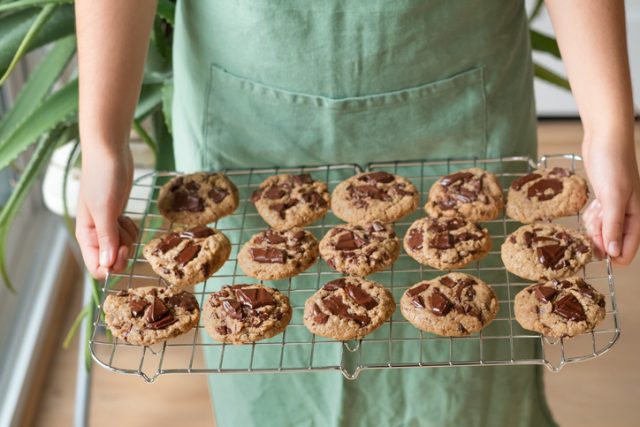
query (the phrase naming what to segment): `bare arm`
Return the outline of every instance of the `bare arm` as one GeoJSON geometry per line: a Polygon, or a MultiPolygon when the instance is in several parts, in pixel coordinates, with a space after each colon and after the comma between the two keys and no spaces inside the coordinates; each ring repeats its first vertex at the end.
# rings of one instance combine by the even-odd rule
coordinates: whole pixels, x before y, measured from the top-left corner
{"type": "Polygon", "coordinates": [[[128,140],[132,119],[139,94],[151,28],[155,14],[156,0],[76,0],[76,23],[78,39],[78,58],[80,83],[79,118],[82,153],[82,166],[81,185],[76,226],[76,234],[88,269],[96,277],[102,278],[108,269],[118,271],[125,267],[128,254],[137,234],[135,224],[129,219],[120,216],[125,207],[132,182],[133,166],[128,140]]]}
{"type": "Polygon", "coordinates": [[[627,264],[634,258],[640,239],[640,185],[633,138],[633,127],[634,123],[631,86],[626,43],[624,5],[624,0],[545,0],[552,20],[560,48],[585,131],[582,148],[586,169],[597,199],[585,213],[585,223],[596,244],[619,263],[627,264]]]}

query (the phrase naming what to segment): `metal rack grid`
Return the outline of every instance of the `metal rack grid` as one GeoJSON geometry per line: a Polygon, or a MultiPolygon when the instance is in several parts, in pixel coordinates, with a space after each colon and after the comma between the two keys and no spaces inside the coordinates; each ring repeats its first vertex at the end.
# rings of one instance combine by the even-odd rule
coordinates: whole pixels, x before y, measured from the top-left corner
{"type": "MultiPolygon", "coordinates": [[[[511,365],[543,365],[556,372],[565,364],[588,360],[601,355],[611,348],[620,334],[610,259],[592,262],[582,269],[581,276],[606,296],[606,318],[594,331],[569,339],[550,339],[521,328],[514,318],[512,303],[516,292],[530,284],[506,271],[500,259],[500,246],[506,236],[521,224],[503,216],[496,220],[481,223],[490,230],[493,247],[486,257],[459,270],[478,276],[492,286],[498,295],[500,309],[495,320],[479,333],[466,337],[442,337],[419,331],[407,322],[398,309],[389,321],[361,341],[340,342],[316,336],[307,331],[302,322],[303,302],[326,282],[340,276],[320,260],[310,269],[291,279],[268,282],[289,297],[293,310],[293,318],[284,333],[256,343],[237,346],[215,342],[208,338],[201,322],[194,330],[173,340],[147,347],[133,346],[110,336],[103,321],[102,304],[98,310],[90,343],[91,354],[98,364],[114,372],[141,376],[149,383],[165,373],[265,373],[339,370],[347,379],[355,379],[363,369],[511,365]]],[[[236,255],[241,245],[266,226],[247,199],[265,177],[279,173],[307,173],[328,183],[331,190],[342,180],[363,170],[357,165],[342,164],[321,166],[270,168],[224,171],[240,191],[240,205],[233,215],[221,219],[213,225],[227,235],[232,243],[231,257],[219,272],[192,290],[202,307],[207,295],[225,284],[252,283],[257,281],[243,275],[237,264],[236,255]]],[[[141,234],[125,273],[108,275],[103,286],[103,298],[122,289],[151,285],[166,286],[165,282],[154,274],[141,254],[144,244],[159,233],[169,232],[175,226],[159,215],[156,204],[158,189],[176,173],[151,173],[135,181],[126,213],[140,220],[141,234]]],[[[409,178],[420,189],[422,206],[429,188],[441,176],[467,167],[480,167],[495,173],[506,190],[513,179],[528,173],[539,165],[568,167],[580,174],[583,163],[577,155],[543,156],[538,162],[526,157],[512,157],[497,159],[393,162],[369,164],[365,170],[385,170],[409,178]]],[[[421,265],[403,252],[391,269],[371,275],[369,279],[382,283],[391,290],[397,303],[406,288],[419,281],[435,277],[444,273],[421,265]]],[[[320,238],[341,221],[330,213],[320,221],[305,228],[320,238]]],[[[396,224],[397,235],[403,236],[409,225],[425,213],[420,209],[396,224]]],[[[577,229],[580,225],[579,216],[554,221],[577,229]]]]}

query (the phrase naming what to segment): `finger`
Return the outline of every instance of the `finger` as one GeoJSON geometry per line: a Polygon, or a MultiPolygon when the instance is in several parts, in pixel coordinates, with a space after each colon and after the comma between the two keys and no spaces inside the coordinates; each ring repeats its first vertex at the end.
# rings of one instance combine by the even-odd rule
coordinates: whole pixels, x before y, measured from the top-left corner
{"type": "Polygon", "coordinates": [[[111,272],[123,272],[126,268],[128,259],[129,247],[122,244],[117,252],[116,260],[111,268],[111,272]]]}
{"type": "Polygon", "coordinates": [[[136,237],[131,235],[129,231],[126,230],[123,226],[119,224],[120,242],[120,247],[124,246],[127,250],[126,253],[126,257],[130,257],[133,252],[134,245],[137,240],[136,237]]]}
{"type": "Polygon", "coordinates": [[[622,247],[621,256],[614,258],[614,260],[617,264],[628,265],[634,259],[640,243],[640,208],[636,208],[630,207],[631,214],[627,215],[625,219],[625,226],[622,243],[622,247]]]}
{"type": "Polygon", "coordinates": [[[80,203],[78,205],[76,223],[76,236],[86,268],[92,276],[98,279],[104,278],[104,274],[99,269],[99,251],[98,240],[95,232],[95,228],[88,212],[84,204],[80,203]]]}
{"type": "Polygon", "coordinates": [[[597,258],[603,258],[606,253],[602,237],[602,213],[601,206],[597,200],[593,200],[583,214],[582,219],[587,233],[593,242],[597,258]]]}
{"type": "Polygon", "coordinates": [[[117,257],[118,248],[120,247],[120,237],[118,221],[118,216],[107,212],[99,212],[94,218],[96,232],[98,240],[99,252],[99,265],[104,268],[112,267],[117,257]]]}
{"type": "Polygon", "coordinates": [[[120,216],[119,218],[119,222],[122,227],[128,232],[130,236],[132,236],[133,241],[137,241],[139,233],[138,228],[136,224],[130,217],[124,216],[120,216]]]}
{"type": "Polygon", "coordinates": [[[614,196],[612,199],[602,203],[603,215],[602,233],[606,252],[613,258],[620,256],[622,247],[622,239],[625,217],[625,205],[624,201],[614,196]]]}

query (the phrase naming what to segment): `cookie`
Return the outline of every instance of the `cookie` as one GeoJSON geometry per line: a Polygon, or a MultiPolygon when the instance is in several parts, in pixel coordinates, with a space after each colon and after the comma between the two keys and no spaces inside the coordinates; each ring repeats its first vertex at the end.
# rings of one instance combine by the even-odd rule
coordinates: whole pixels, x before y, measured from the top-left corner
{"type": "Polygon", "coordinates": [[[293,175],[287,174],[282,174],[269,177],[261,183],[258,189],[253,192],[251,199],[261,217],[273,228],[281,230],[305,226],[323,217],[327,212],[330,206],[330,199],[326,183],[315,180],[308,174],[293,175]]]}
{"type": "Polygon", "coordinates": [[[514,300],[514,308],[516,320],[525,329],[538,332],[546,336],[555,337],[571,337],[594,329],[597,324],[604,319],[606,314],[605,305],[605,297],[582,279],[578,277],[573,277],[561,280],[554,280],[529,286],[518,293],[514,300]]]}
{"type": "Polygon", "coordinates": [[[339,218],[348,223],[359,224],[367,224],[376,221],[384,223],[392,223],[412,212],[419,206],[419,193],[415,186],[408,180],[400,176],[381,171],[376,172],[360,173],[338,184],[332,194],[332,205],[333,213],[339,218]]]}
{"type": "Polygon", "coordinates": [[[461,218],[431,218],[427,217],[415,221],[408,229],[403,241],[405,251],[413,258],[420,263],[441,270],[447,270],[459,268],[485,256],[491,250],[491,240],[487,229],[481,227],[475,223],[467,221],[461,218]]]}
{"type": "Polygon", "coordinates": [[[238,205],[238,191],[235,185],[221,173],[213,173],[200,172],[176,177],[161,187],[157,203],[159,211],[163,216],[171,221],[187,225],[204,225],[215,221],[234,212],[238,205]]]}
{"type": "Polygon", "coordinates": [[[465,336],[478,332],[494,320],[499,308],[499,304],[495,293],[488,285],[481,280],[473,276],[461,273],[450,273],[431,280],[422,281],[409,288],[403,295],[400,301],[400,308],[403,315],[410,323],[420,330],[443,336],[465,336]]]}
{"type": "Polygon", "coordinates": [[[538,224],[522,226],[507,237],[501,248],[501,256],[506,269],[520,277],[532,280],[537,280],[568,277],[574,275],[587,263],[591,260],[593,252],[590,240],[587,236],[575,230],[572,230],[557,224],[538,224]]]}
{"type": "Polygon", "coordinates": [[[318,243],[313,234],[300,228],[295,228],[287,231],[281,231],[270,229],[256,234],[243,246],[238,255],[238,263],[246,275],[262,280],[277,280],[292,277],[309,268],[316,260],[318,256],[318,243]]]}
{"type": "Polygon", "coordinates": [[[345,277],[328,282],[305,302],[303,321],[306,327],[313,333],[317,335],[338,340],[361,339],[376,329],[389,319],[395,310],[395,304],[392,294],[380,284],[355,277],[345,277]]]}
{"type": "Polygon", "coordinates": [[[462,217],[473,222],[492,220],[498,217],[504,206],[502,189],[496,175],[479,168],[470,168],[447,175],[437,180],[430,189],[425,209],[428,215],[434,217],[462,217]]]}
{"type": "Polygon", "coordinates": [[[522,223],[529,223],[577,214],[588,201],[589,193],[587,182],[583,178],[564,168],[556,167],[552,169],[540,169],[514,180],[509,188],[506,212],[508,216],[522,223]]]}
{"type": "Polygon", "coordinates": [[[139,345],[151,345],[185,333],[197,326],[200,314],[198,303],[193,295],[176,287],[140,287],[126,290],[122,290],[115,294],[108,295],[104,301],[103,308],[106,326],[114,336],[130,344],[139,345]]]}
{"type": "Polygon", "coordinates": [[[399,256],[400,248],[399,240],[393,230],[392,225],[386,225],[379,222],[374,222],[367,225],[344,224],[337,226],[330,230],[320,242],[320,254],[327,264],[333,269],[343,274],[363,277],[391,266],[399,256]]]}
{"type": "Polygon", "coordinates": [[[292,313],[288,298],[276,289],[257,284],[244,284],[240,285],[223,286],[221,290],[210,295],[203,309],[203,323],[209,336],[217,341],[235,344],[249,343],[272,337],[284,331],[290,321],[292,313]]]}
{"type": "Polygon", "coordinates": [[[183,229],[179,228],[168,234],[163,235],[150,241],[143,249],[143,254],[155,272],[169,283],[173,285],[184,287],[196,284],[205,280],[211,275],[221,268],[225,261],[229,258],[231,246],[226,236],[218,230],[202,225],[189,229],[183,229]]]}

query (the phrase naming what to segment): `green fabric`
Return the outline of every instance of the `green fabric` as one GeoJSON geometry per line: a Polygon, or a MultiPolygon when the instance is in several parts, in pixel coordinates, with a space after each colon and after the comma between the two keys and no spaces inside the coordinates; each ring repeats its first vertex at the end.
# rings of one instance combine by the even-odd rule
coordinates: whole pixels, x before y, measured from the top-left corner
{"type": "MultiPolygon", "coordinates": [[[[173,100],[174,149],[178,171],[259,166],[369,162],[387,160],[462,158],[535,155],[536,137],[530,50],[524,5],[521,1],[481,0],[466,1],[358,0],[327,0],[314,2],[302,0],[180,0],[177,11],[174,53],[175,89],[173,100]]],[[[219,426],[541,426],[554,425],[544,400],[540,367],[488,368],[394,369],[362,372],[357,380],[349,381],[336,372],[290,374],[212,375],[209,380],[219,426]]],[[[225,367],[241,366],[250,354],[250,346],[230,346],[225,351],[225,367]]],[[[303,363],[309,355],[303,346],[290,346],[284,363],[303,363]]],[[[505,340],[496,340],[496,344],[485,348],[486,357],[505,357],[505,340]]],[[[215,346],[205,351],[206,360],[215,368],[220,360],[215,346]]],[[[256,353],[255,363],[271,364],[280,355],[256,353]]],[[[415,348],[397,348],[397,360],[415,357],[415,348]]],[[[448,357],[448,348],[429,347],[433,357],[448,357]]],[[[326,353],[328,361],[339,356],[339,345],[326,353]]],[[[386,357],[385,349],[371,349],[371,357],[386,357]]],[[[521,350],[532,356],[537,350],[534,343],[521,350]]],[[[291,286],[314,286],[297,278],[291,286]]],[[[235,244],[246,240],[249,236],[231,236],[235,244]]],[[[473,358],[475,349],[459,349],[473,358]]],[[[405,277],[408,284],[420,277],[405,277]]]]}

